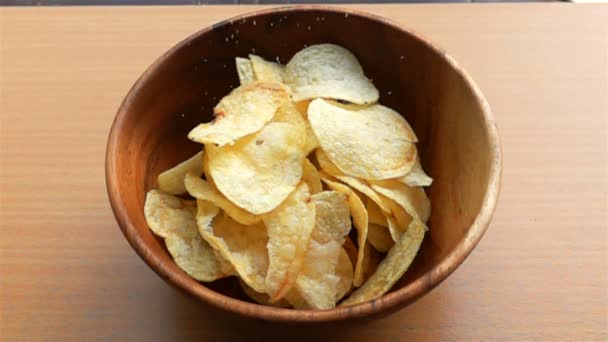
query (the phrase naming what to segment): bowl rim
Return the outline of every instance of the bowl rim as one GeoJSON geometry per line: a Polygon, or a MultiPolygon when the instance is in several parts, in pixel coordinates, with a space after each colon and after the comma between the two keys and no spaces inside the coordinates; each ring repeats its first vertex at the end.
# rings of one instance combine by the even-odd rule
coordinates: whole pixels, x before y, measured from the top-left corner
{"type": "Polygon", "coordinates": [[[497,204],[502,170],[502,152],[497,128],[489,105],[478,86],[464,69],[442,49],[415,31],[391,20],[377,15],[347,8],[319,5],[293,5],[289,6],[276,7],[250,12],[213,24],[190,35],[165,52],[148,67],[132,86],[121,104],[113,121],[106,146],[105,165],[106,189],[113,213],[123,234],[136,252],[152,270],[171,285],[214,307],[244,316],[274,321],[293,322],[325,322],[365,317],[393,311],[414,301],[429,292],[451,274],[467,257],[478,243],[485,232],[491,220],[497,204]],[[243,19],[248,20],[260,15],[305,12],[312,10],[362,17],[391,27],[413,37],[438,54],[443,56],[448,64],[462,77],[466,85],[473,93],[481,108],[483,123],[487,131],[491,145],[491,163],[486,192],[479,211],[466,235],[444,259],[410,284],[374,300],[355,305],[324,310],[297,310],[273,307],[247,302],[218,293],[204,286],[191,286],[189,276],[182,272],[178,273],[167,270],[159,257],[154,254],[139,235],[123,204],[123,198],[119,189],[118,174],[115,167],[118,153],[116,149],[119,142],[121,128],[126,118],[126,111],[142,85],[172,55],[193,39],[218,27],[243,19]]]}

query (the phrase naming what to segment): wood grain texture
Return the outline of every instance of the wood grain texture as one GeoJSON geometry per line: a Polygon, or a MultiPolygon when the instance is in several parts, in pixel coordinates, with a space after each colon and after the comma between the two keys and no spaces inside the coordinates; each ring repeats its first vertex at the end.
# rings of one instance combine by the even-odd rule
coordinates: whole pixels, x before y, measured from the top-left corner
{"type": "Polygon", "coordinates": [[[608,339],[607,200],[608,26],[605,6],[541,5],[409,6],[358,6],[358,8],[391,18],[424,34],[442,46],[466,68],[484,91],[499,125],[503,145],[504,165],[501,199],[491,227],[471,257],[437,289],[409,307],[383,319],[354,325],[332,324],[301,328],[242,319],[201,306],[163,283],[134,253],[118,230],[107,201],[103,173],[103,158],[108,130],[120,101],[138,75],[160,54],[191,33],[210,24],[257,7],[157,8],[0,8],[0,340],[112,340],[233,339],[243,335],[263,337],[328,337],[358,340],[398,340],[408,338],[424,340],[531,340],[604,340],[608,339]]]}

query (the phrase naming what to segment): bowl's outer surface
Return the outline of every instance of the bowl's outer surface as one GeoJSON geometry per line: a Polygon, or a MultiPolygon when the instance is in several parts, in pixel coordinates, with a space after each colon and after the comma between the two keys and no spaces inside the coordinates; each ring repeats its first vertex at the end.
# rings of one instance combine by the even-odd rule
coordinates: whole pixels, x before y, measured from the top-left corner
{"type": "Polygon", "coordinates": [[[498,197],[501,167],[501,155],[497,132],[489,107],[475,84],[444,52],[416,34],[382,18],[353,11],[331,8],[304,6],[275,9],[253,13],[222,22],[194,34],[160,57],[140,78],[129,92],[119,110],[109,137],[106,159],[106,180],[111,204],[122,231],[140,256],[165,280],[207,303],[242,315],[280,321],[301,322],[331,321],[388,313],[414,301],[445,279],[469,254],[482,236],[492,216],[498,197]],[[198,123],[211,120],[213,105],[239,83],[233,58],[251,53],[284,63],[303,47],[318,43],[334,43],[344,46],[355,54],[381,94],[380,102],[400,112],[412,125],[419,138],[418,147],[424,169],[435,179],[429,193],[433,208],[428,232],[420,252],[410,269],[388,294],[377,300],[355,306],[319,311],[300,311],[259,306],[248,301],[232,278],[209,284],[202,284],[190,278],[175,265],[163,245],[148,228],[143,215],[145,193],[156,186],[156,176],[162,171],[195,153],[202,147],[188,140],[185,135],[198,123]]]}

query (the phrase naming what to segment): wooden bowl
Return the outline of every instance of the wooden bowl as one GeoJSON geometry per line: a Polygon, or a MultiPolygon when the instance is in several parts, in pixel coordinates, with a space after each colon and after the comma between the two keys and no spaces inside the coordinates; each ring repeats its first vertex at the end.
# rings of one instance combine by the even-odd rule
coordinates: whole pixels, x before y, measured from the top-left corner
{"type": "Polygon", "coordinates": [[[383,18],[350,10],[311,6],[301,6],[266,10],[233,18],[198,32],[176,45],[150,66],[132,87],[118,111],[109,136],[106,158],[106,178],[108,195],[116,218],[128,241],[149,266],[169,283],[207,304],[242,315],[276,321],[303,322],[334,321],[388,313],[409,304],[435,287],[462,263],[481,238],[489,223],[497,201],[501,171],[501,155],[497,130],[488,105],[475,83],[445,52],[417,34],[383,18]],[[188,140],[186,134],[198,123],[211,120],[213,105],[239,83],[233,58],[251,53],[285,63],[304,46],[318,43],[334,43],[345,47],[354,53],[381,93],[380,102],[402,113],[411,124],[419,138],[418,147],[424,169],[435,179],[429,190],[432,206],[429,230],[420,252],[411,268],[392,290],[380,299],[355,306],[316,311],[291,310],[257,305],[248,300],[240,290],[235,279],[227,279],[208,284],[195,281],[178,268],[159,239],[149,230],[142,213],[146,191],[156,187],[156,176],[162,171],[194,154],[201,146],[188,140]]]}

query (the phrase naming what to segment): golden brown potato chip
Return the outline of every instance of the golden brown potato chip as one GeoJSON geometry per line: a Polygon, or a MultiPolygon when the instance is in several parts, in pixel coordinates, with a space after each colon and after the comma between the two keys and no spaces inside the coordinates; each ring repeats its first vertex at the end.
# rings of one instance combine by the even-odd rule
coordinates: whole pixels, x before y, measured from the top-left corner
{"type": "Polygon", "coordinates": [[[384,260],[379,265],[377,269],[374,273],[363,286],[353,292],[341,305],[353,305],[379,298],[384,294],[400,279],[410,266],[418,251],[424,237],[426,227],[420,220],[414,219],[407,230],[396,244],[388,253],[384,260]]]}
{"type": "Polygon", "coordinates": [[[209,167],[209,163],[207,154],[205,152],[203,155],[203,163],[202,161],[203,168],[203,172],[205,179],[213,188],[217,189],[217,186],[216,186],[214,181],[213,181],[209,167]]]}
{"type": "Polygon", "coordinates": [[[391,209],[390,212],[386,213],[386,217],[390,234],[394,242],[396,242],[401,238],[402,233],[406,231],[412,219],[412,216],[408,214],[404,208],[392,200],[388,199],[388,203],[391,209]]]}
{"type": "Polygon", "coordinates": [[[362,281],[362,285],[373,275],[382,259],[382,255],[370,244],[368,239],[365,245],[364,259],[362,265],[362,274],[363,272],[362,281]]]}
{"type": "Polygon", "coordinates": [[[273,306],[277,307],[286,308],[290,307],[289,303],[283,299],[275,302],[271,303],[268,295],[264,293],[257,292],[246,284],[242,279],[239,279],[239,283],[244,293],[250,298],[254,301],[259,304],[273,306]]]}
{"type": "Polygon", "coordinates": [[[302,268],[295,285],[285,298],[297,309],[328,309],[334,307],[337,294],[337,286],[340,280],[336,272],[336,268],[339,261],[339,256],[346,236],[351,228],[350,213],[347,200],[347,196],[343,193],[335,191],[325,191],[312,196],[312,200],[315,205],[316,216],[315,223],[307,249],[302,268]],[[295,302],[290,294],[295,290],[300,298],[295,302]]]}
{"type": "Polygon", "coordinates": [[[421,166],[420,160],[418,157],[411,170],[406,175],[399,178],[397,180],[409,186],[415,187],[416,186],[420,186],[424,187],[429,186],[432,184],[433,179],[426,174],[423,170],[421,166]]]}
{"type": "Polygon", "coordinates": [[[295,188],[301,179],[303,171],[303,161],[306,156],[304,133],[292,124],[280,122],[271,122],[259,132],[243,138],[233,146],[216,147],[212,145],[206,145],[206,152],[208,159],[208,165],[211,176],[218,190],[234,204],[256,215],[269,212],[278,206],[295,188]]]}
{"type": "Polygon", "coordinates": [[[280,107],[274,117],[273,121],[278,122],[286,122],[295,125],[300,129],[304,131],[306,136],[306,154],[308,154],[319,146],[318,141],[311,128],[305,113],[301,114],[293,103],[289,102],[280,107]]]}
{"type": "Polygon", "coordinates": [[[354,55],[342,47],[331,44],[321,44],[310,46],[296,53],[286,66],[285,77],[286,83],[292,87],[294,101],[298,101],[316,98],[328,98],[346,101],[359,104],[366,104],[376,102],[379,96],[378,90],[374,86],[365,76],[360,64],[354,55]]]}
{"type": "Polygon", "coordinates": [[[172,234],[165,238],[166,247],[173,258],[175,263],[184,271],[193,278],[200,281],[210,282],[222,278],[233,275],[234,271],[218,260],[211,247],[198,233],[191,237],[183,237],[176,234],[172,234]]]}
{"type": "Polygon", "coordinates": [[[336,295],[335,302],[339,301],[352,289],[353,275],[353,267],[351,261],[348,254],[344,248],[342,248],[339,256],[338,263],[336,267],[336,273],[339,278],[338,283],[336,287],[336,295]]]}
{"type": "Polygon", "coordinates": [[[368,240],[371,245],[377,250],[384,253],[388,252],[393,245],[394,245],[394,241],[389,231],[388,227],[383,226],[376,224],[370,222],[368,228],[368,240]]]}
{"type": "Polygon", "coordinates": [[[344,243],[343,247],[347,253],[347,254],[352,265],[356,265],[358,257],[358,249],[350,237],[347,236],[345,239],[345,243],[344,243]]]}
{"type": "MultiPolygon", "coordinates": [[[[213,281],[233,274],[234,270],[222,260],[218,259],[209,245],[198,234],[193,201],[187,201],[152,189],[147,195],[145,206],[145,216],[151,231],[165,239],[167,249],[178,266],[193,278],[203,281],[213,281]]],[[[217,214],[217,210],[209,213],[210,218],[217,214]]]]}
{"type": "Polygon", "coordinates": [[[243,85],[253,82],[255,79],[252,63],[249,59],[245,58],[237,57],[235,60],[236,67],[239,79],[240,84],[243,85]]]}
{"type": "Polygon", "coordinates": [[[165,171],[159,175],[157,179],[159,190],[169,194],[176,195],[186,194],[186,190],[184,184],[184,177],[188,171],[200,176],[203,172],[202,165],[203,151],[196,154],[192,157],[184,161],[170,169],[165,171]]]}
{"type": "Polygon", "coordinates": [[[193,230],[187,226],[193,224],[196,229],[196,222],[194,222],[194,216],[196,213],[196,203],[193,201],[185,200],[162,192],[158,190],[150,190],[147,194],[144,207],[145,218],[151,231],[160,237],[165,238],[173,232],[178,232],[181,236],[193,230]]]}
{"type": "Polygon", "coordinates": [[[315,223],[316,211],[306,183],[301,183],[296,188],[279,207],[264,216],[263,220],[267,228],[269,240],[267,245],[269,258],[269,266],[265,282],[265,292],[270,295],[272,302],[281,299],[293,286],[302,268],[304,257],[315,223]]]}
{"type": "Polygon", "coordinates": [[[225,259],[229,261],[240,277],[244,281],[257,292],[264,292],[265,288],[265,278],[269,263],[267,249],[268,236],[264,225],[260,223],[255,225],[248,226],[240,224],[224,213],[216,216],[211,224],[207,224],[206,221],[201,221],[199,217],[209,211],[208,207],[213,204],[207,201],[197,200],[198,207],[197,220],[199,232],[206,241],[222,255],[225,259]]]}
{"type": "Polygon", "coordinates": [[[409,125],[402,116],[389,108],[379,105],[374,105],[357,110],[347,110],[322,99],[315,99],[308,107],[308,119],[322,149],[326,152],[329,159],[343,172],[347,175],[369,180],[395,178],[403,176],[409,172],[416,159],[417,152],[414,144],[416,138],[409,125]]]}
{"type": "MultiPolygon", "coordinates": [[[[384,227],[388,227],[387,219],[384,212],[381,209],[374,201],[367,197],[365,203],[368,214],[369,222],[384,227]]],[[[390,207],[388,210],[390,211],[390,207]]]]}
{"type": "Polygon", "coordinates": [[[256,80],[283,83],[283,77],[285,70],[285,66],[277,63],[264,60],[263,58],[256,55],[250,54],[249,57],[250,58],[255,77],[256,80]]]}
{"type": "Polygon", "coordinates": [[[358,191],[370,199],[383,211],[389,211],[390,207],[386,204],[388,199],[384,196],[379,194],[365,181],[352,177],[344,175],[337,175],[336,178],[349,186],[354,189],[358,191]]]}
{"type": "Polygon", "coordinates": [[[317,170],[313,164],[308,159],[304,159],[302,181],[308,185],[310,193],[313,195],[319,193],[323,190],[321,180],[317,170]]]}
{"type": "Polygon", "coordinates": [[[255,81],[239,87],[223,98],[214,109],[215,118],[213,122],[200,124],[189,132],[188,138],[196,142],[220,146],[233,144],[239,139],[245,136],[258,131],[272,120],[278,108],[289,100],[289,91],[287,87],[279,83],[255,81]]]}
{"type": "Polygon", "coordinates": [[[301,115],[305,122],[306,128],[307,141],[308,149],[309,153],[316,149],[320,146],[317,138],[308,120],[308,106],[311,101],[307,100],[306,101],[302,101],[295,103],[295,107],[301,115]]]}
{"type": "MultiPolygon", "coordinates": [[[[360,198],[356,195],[354,191],[347,186],[331,179],[330,176],[321,171],[319,173],[322,180],[330,189],[344,193],[348,198],[348,202],[354,225],[358,232],[358,246],[362,246],[367,242],[368,218],[367,212],[363,203],[360,198]]],[[[355,286],[359,286],[362,284],[364,275],[363,263],[365,256],[365,250],[359,247],[357,261],[355,265],[354,278],[353,282],[355,286]]]]}
{"type": "Polygon", "coordinates": [[[395,180],[384,180],[382,181],[373,181],[371,184],[372,188],[381,194],[393,200],[403,208],[409,215],[417,217],[425,223],[428,221],[431,210],[430,202],[424,191],[421,187],[411,187],[395,180]]]}
{"type": "Polygon", "coordinates": [[[315,150],[315,155],[318,163],[321,169],[331,176],[341,175],[345,174],[335,166],[329,159],[326,153],[320,148],[319,148],[315,150]]]}
{"type": "Polygon", "coordinates": [[[241,208],[236,206],[222,195],[216,188],[204,180],[189,172],[185,177],[184,181],[188,193],[193,197],[199,200],[209,201],[210,202],[224,210],[231,218],[244,225],[252,225],[261,221],[261,216],[256,216],[241,208]]]}

